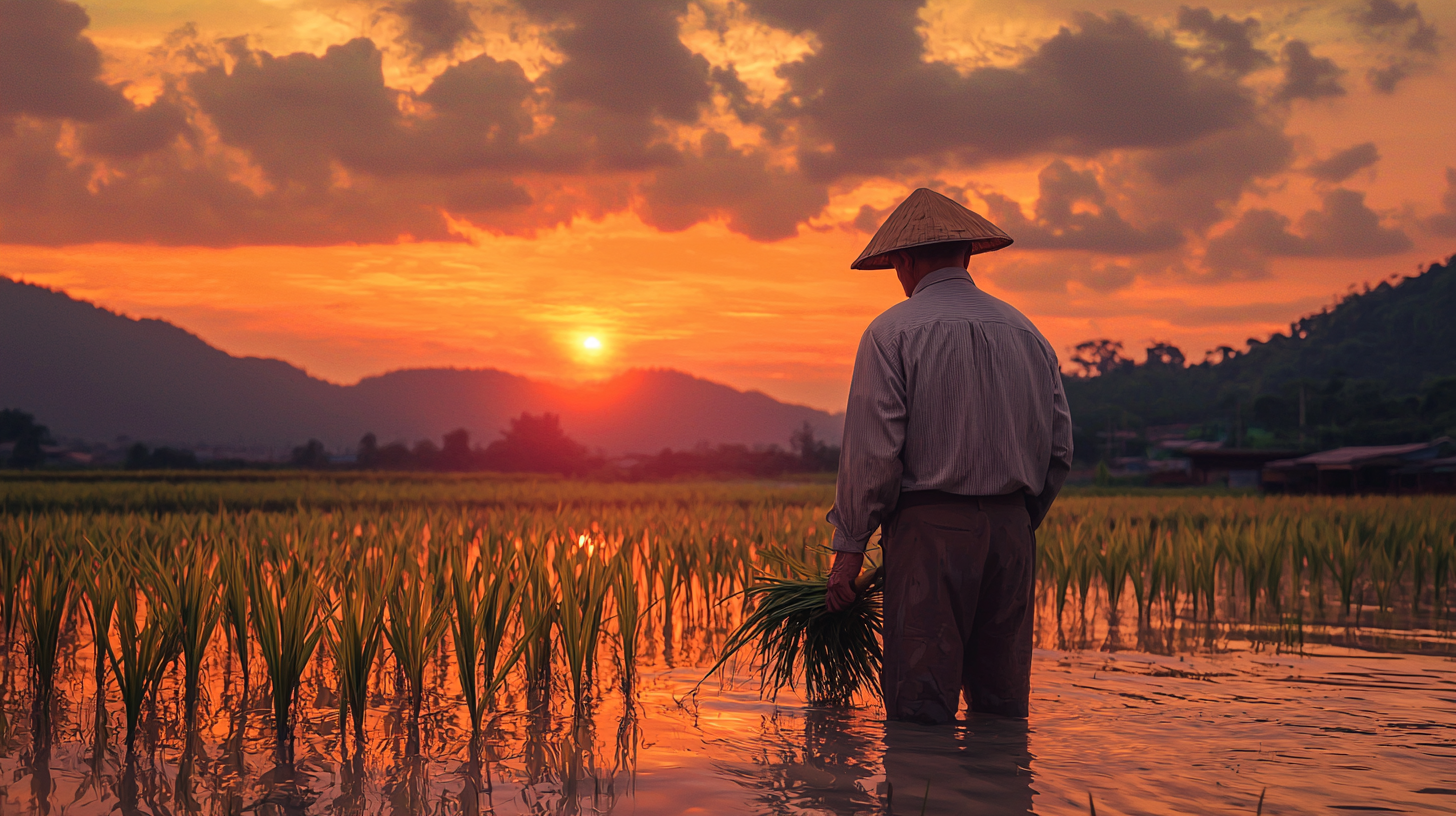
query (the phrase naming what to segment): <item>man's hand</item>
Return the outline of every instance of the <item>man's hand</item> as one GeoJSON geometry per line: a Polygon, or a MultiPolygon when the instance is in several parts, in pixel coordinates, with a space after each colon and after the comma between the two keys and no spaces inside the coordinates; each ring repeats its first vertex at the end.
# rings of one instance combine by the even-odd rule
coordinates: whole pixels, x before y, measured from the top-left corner
{"type": "Polygon", "coordinates": [[[844,609],[856,599],[857,594],[853,585],[861,570],[865,559],[864,553],[837,551],[829,576],[826,598],[826,607],[829,611],[834,612],[844,609]]]}

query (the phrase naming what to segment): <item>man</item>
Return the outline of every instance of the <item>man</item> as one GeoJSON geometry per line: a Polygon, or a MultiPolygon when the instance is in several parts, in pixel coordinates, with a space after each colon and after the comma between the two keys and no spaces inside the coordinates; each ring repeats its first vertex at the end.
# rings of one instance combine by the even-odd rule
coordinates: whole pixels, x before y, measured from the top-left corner
{"type": "Polygon", "coordinates": [[[851,268],[894,269],[908,298],[873,320],[859,345],[846,415],[835,505],[827,517],[836,530],[827,605],[838,610],[853,600],[867,542],[880,527],[885,579],[883,697],[890,719],[942,724],[954,720],[962,690],[971,712],[1027,717],[1032,645],[1035,531],[1061,488],[1072,463],[1071,423],[1055,352],[1031,322],[1016,309],[979,289],[966,271],[971,255],[1003,248],[1013,240],[987,220],[946,197],[924,188],[916,190],[889,216],[851,268]]]}

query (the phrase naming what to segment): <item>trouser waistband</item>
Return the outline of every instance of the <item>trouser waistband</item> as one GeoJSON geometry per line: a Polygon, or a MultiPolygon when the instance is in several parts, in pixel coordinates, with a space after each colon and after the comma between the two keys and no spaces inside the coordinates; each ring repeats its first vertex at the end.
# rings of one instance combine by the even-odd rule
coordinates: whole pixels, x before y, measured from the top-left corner
{"type": "Polygon", "coordinates": [[[1024,506],[1026,491],[1020,490],[1006,494],[983,496],[963,495],[937,490],[920,490],[901,493],[896,506],[896,512],[907,508],[930,505],[943,505],[947,504],[976,506],[982,508],[997,506],[1024,506]]]}

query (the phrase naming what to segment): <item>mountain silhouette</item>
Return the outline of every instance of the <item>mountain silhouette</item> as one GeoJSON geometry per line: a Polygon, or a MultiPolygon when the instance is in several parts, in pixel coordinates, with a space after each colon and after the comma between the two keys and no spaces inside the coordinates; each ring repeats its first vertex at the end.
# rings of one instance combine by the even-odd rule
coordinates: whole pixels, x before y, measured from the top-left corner
{"type": "Polygon", "coordinates": [[[787,445],[791,433],[807,421],[820,437],[837,442],[844,417],[669,370],[631,370],[596,384],[568,385],[545,383],[495,369],[408,369],[366,378],[354,385],[329,384],[282,360],[231,356],[167,321],[126,317],[50,289],[0,277],[0,405],[29,411],[59,436],[106,442],[123,438],[158,444],[255,448],[279,452],[314,437],[334,449],[351,449],[365,432],[374,432],[381,441],[435,439],[456,428],[467,428],[476,442],[488,442],[520,412],[559,414],[565,431],[578,441],[609,453],[644,452],[726,443],[787,445]]]}

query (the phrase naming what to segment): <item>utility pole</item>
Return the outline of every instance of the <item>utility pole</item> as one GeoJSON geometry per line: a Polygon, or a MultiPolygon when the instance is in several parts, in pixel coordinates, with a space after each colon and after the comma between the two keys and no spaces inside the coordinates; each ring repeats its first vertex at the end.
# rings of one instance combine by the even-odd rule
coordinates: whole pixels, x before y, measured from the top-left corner
{"type": "Polygon", "coordinates": [[[1305,431],[1306,425],[1306,384],[1301,381],[1299,391],[1299,445],[1302,451],[1306,441],[1305,431]]]}

